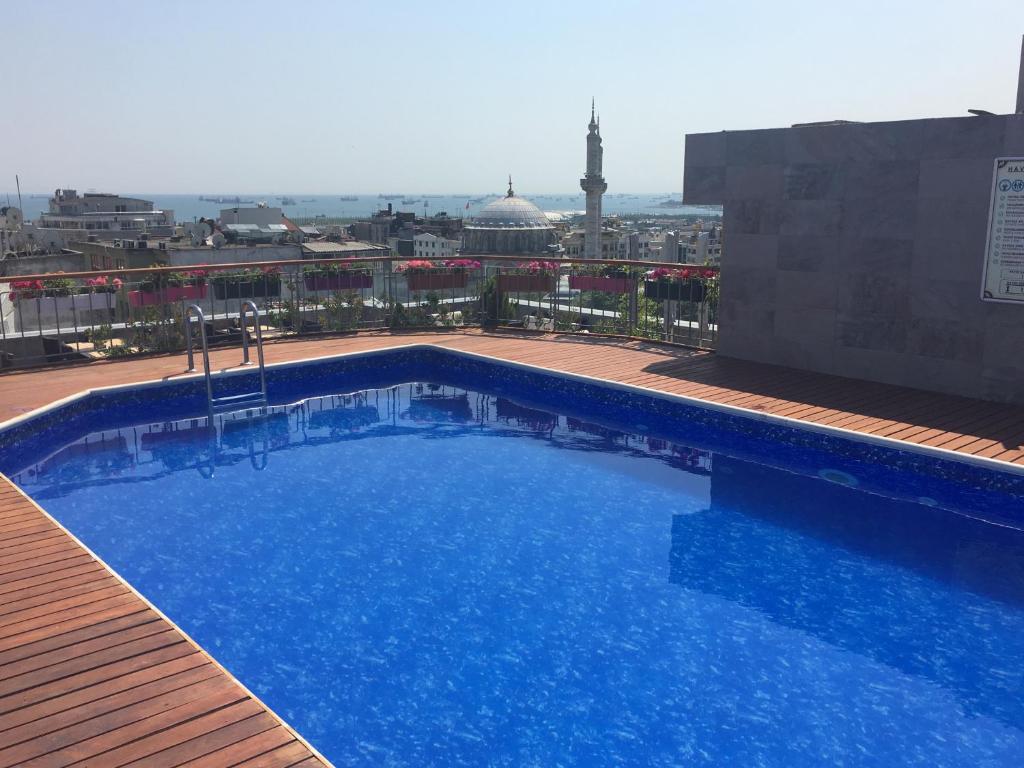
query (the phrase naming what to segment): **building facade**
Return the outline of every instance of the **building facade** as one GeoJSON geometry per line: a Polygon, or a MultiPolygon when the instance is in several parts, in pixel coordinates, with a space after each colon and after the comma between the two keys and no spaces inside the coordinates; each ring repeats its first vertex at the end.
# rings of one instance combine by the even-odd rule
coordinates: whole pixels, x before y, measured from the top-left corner
{"type": "Polygon", "coordinates": [[[415,259],[450,259],[455,258],[461,245],[460,241],[439,236],[429,232],[424,232],[413,235],[413,251],[415,259]]]}
{"type": "Polygon", "coordinates": [[[73,189],[57,189],[49,202],[49,210],[41,214],[35,224],[38,229],[75,230],[78,236],[84,231],[102,236],[108,232],[112,238],[135,232],[147,232],[160,236],[173,234],[174,220],[173,210],[155,210],[152,201],[103,193],[87,193],[80,195],[73,189]]]}

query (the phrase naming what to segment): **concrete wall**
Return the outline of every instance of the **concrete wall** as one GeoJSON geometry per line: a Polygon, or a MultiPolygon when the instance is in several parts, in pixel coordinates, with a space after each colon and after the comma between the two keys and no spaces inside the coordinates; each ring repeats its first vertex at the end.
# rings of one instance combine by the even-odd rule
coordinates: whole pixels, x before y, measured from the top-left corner
{"type": "Polygon", "coordinates": [[[39,274],[54,272],[70,272],[88,270],[90,266],[88,259],[79,251],[67,253],[43,254],[9,258],[0,263],[0,275],[9,276],[39,274]]]}
{"type": "Polygon", "coordinates": [[[994,157],[1024,155],[1024,114],[697,134],[686,137],[684,202],[698,204],[725,204],[719,352],[735,357],[994,400],[1024,403],[1024,306],[983,302],[979,300],[994,157]]]}

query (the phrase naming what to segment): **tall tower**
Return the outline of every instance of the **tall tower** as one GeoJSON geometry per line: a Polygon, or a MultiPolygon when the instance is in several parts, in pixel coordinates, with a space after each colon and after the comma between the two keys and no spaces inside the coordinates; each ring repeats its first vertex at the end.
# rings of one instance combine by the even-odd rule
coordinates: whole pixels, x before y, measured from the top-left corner
{"type": "Polygon", "coordinates": [[[596,259],[601,257],[601,198],[607,187],[602,172],[603,149],[599,129],[599,121],[595,116],[594,103],[592,99],[592,112],[587,139],[586,175],[580,180],[581,188],[586,194],[586,209],[584,257],[588,259],[596,259]]]}

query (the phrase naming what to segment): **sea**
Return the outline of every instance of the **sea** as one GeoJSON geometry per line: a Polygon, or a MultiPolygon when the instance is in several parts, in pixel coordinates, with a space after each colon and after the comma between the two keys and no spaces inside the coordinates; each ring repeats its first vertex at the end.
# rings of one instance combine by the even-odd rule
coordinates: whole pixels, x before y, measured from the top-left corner
{"type": "MultiPolygon", "coordinates": [[[[250,206],[265,202],[272,207],[281,207],[288,217],[329,217],[360,218],[369,216],[391,203],[394,209],[432,215],[444,212],[451,216],[471,217],[502,194],[427,195],[423,194],[338,194],[326,195],[296,194],[173,194],[124,192],[124,196],[152,200],[156,209],[173,209],[177,222],[197,221],[200,217],[217,218],[222,209],[237,205],[250,206]]],[[[618,193],[604,195],[602,207],[604,215],[620,215],[635,214],[716,217],[721,216],[721,207],[681,205],[679,193],[618,193]]],[[[547,213],[559,216],[569,216],[584,213],[585,199],[582,193],[558,194],[524,194],[520,195],[530,200],[547,213]]],[[[32,220],[48,209],[49,193],[22,193],[22,206],[25,219],[32,220]]],[[[2,205],[18,205],[16,195],[4,193],[2,205]]]]}

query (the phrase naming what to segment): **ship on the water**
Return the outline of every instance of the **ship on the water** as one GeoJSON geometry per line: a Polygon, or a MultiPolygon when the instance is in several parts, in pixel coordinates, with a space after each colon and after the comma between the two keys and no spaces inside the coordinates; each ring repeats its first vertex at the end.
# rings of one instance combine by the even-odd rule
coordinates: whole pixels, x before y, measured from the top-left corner
{"type": "Polygon", "coordinates": [[[287,196],[283,196],[279,198],[281,205],[285,206],[289,206],[296,205],[295,199],[287,196]]]}
{"type": "Polygon", "coordinates": [[[350,195],[344,195],[339,197],[339,200],[345,202],[352,202],[357,201],[360,199],[358,196],[350,195]]]}
{"type": "Polygon", "coordinates": [[[233,197],[226,197],[222,196],[218,197],[207,197],[201,196],[197,199],[201,201],[225,205],[231,205],[254,204],[255,200],[244,200],[237,196],[233,197]]]}

